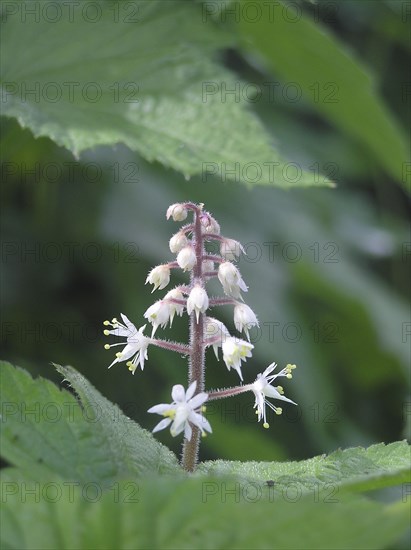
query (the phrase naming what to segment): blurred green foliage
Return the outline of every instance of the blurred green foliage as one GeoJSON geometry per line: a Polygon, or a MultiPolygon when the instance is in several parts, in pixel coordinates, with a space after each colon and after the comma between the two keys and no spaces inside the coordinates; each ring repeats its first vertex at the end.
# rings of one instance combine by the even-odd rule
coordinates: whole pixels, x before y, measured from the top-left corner
{"type": "MultiPolygon", "coordinates": [[[[357,136],[366,134],[391,149],[393,140],[382,135],[378,117],[358,120],[355,82],[351,82],[349,104],[344,103],[345,130],[322,108],[303,98],[292,100],[290,82],[299,82],[299,76],[281,70],[275,61],[267,64],[247,45],[233,21],[214,15],[213,23],[236,36],[236,47],[218,50],[213,58],[233,73],[239,82],[249,82],[263,91],[258,101],[249,101],[249,109],[257,113],[282,154],[317,173],[323,173],[338,183],[337,189],[306,189],[286,191],[264,186],[252,188],[208,176],[188,179],[156,162],[151,164],[124,145],[102,146],[82,152],[78,159],[46,137],[36,138],[13,119],[2,119],[2,357],[35,373],[59,381],[50,362],[73,365],[93,383],[101,393],[149,430],[154,421],[145,411],[153,404],[168,400],[172,383],[186,383],[186,360],[163,350],[150,349],[146,369],[132,377],[123,364],[107,370],[113,355],[103,349],[102,321],[123,312],[138,326],[144,325],[142,315],[156,298],[144,284],[149,268],[172,257],[167,242],[178,226],[164,219],[168,205],[185,199],[203,203],[221,224],[222,234],[241,241],[249,254],[238,263],[249,290],[246,300],[259,317],[261,330],[253,332],[254,354],[244,367],[245,381],[251,381],[272,361],[299,365],[285,393],[299,404],[298,408],[284,407],[284,416],[271,419],[271,430],[262,430],[250,412],[252,403],[248,395],[208,407],[208,416],[215,432],[202,443],[201,459],[256,460],[300,459],[341,447],[393,441],[406,437],[410,414],[410,364],[409,271],[410,263],[409,206],[405,188],[410,176],[405,165],[389,170],[377,147],[371,148],[357,136]],[[274,98],[270,96],[264,82],[276,83],[274,98]],[[403,183],[392,174],[406,170],[403,183]]],[[[404,17],[406,2],[332,2],[298,4],[307,17],[316,20],[374,75],[375,86],[369,92],[371,101],[379,104],[400,136],[404,134],[410,99],[405,70],[409,54],[404,17]]],[[[238,381],[208,352],[207,387],[223,387],[238,381]]],[[[188,331],[185,319],[177,319],[168,336],[186,341],[188,331]]],[[[179,454],[180,442],[163,432],[157,437],[179,454]]],[[[221,308],[221,318],[232,328],[231,310],[221,308]]],[[[315,76],[316,60],[300,57],[306,71],[310,62],[315,76]]],[[[334,79],[344,81],[343,72],[334,79]]]]}

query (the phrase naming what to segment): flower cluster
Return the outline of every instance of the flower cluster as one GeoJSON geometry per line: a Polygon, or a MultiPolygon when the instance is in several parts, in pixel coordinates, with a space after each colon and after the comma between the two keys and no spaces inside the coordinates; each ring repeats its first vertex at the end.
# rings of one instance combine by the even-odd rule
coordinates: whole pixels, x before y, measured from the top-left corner
{"type": "MultiPolygon", "coordinates": [[[[124,346],[109,366],[125,361],[133,375],[139,365],[142,371],[148,356],[148,347],[152,345],[187,355],[189,360],[189,386],[186,392],[180,384],[174,386],[171,393],[173,400],[171,404],[161,404],[150,408],[148,412],[160,414],[164,417],[154,429],[154,433],[170,426],[171,435],[175,436],[183,432],[186,442],[197,440],[199,434],[211,431],[211,426],[203,415],[205,401],[231,396],[248,391],[254,394],[258,421],[263,421],[263,426],[268,427],[266,416],[266,405],[279,415],[282,409],[273,405],[267,398],[295,403],[285,397],[281,386],[274,387],[272,384],[277,377],[291,378],[295,365],[288,365],[276,375],[271,374],[276,366],[272,364],[259,374],[253,384],[243,385],[243,363],[252,356],[254,346],[250,342],[250,329],[258,326],[258,319],[250,307],[244,303],[242,293],[247,292],[248,288],[234,262],[245,252],[239,241],[221,236],[218,222],[200,205],[187,202],[170,205],[165,216],[178,222],[185,221],[189,212],[193,212],[193,220],[180,228],[169,240],[170,253],[175,254],[175,260],[154,267],[147,276],[146,283],[153,285],[152,292],[165,289],[169,285],[172,270],[179,269],[190,275],[190,283],[177,286],[169,291],[146,310],[144,317],[152,327],[151,336],[144,335],[145,325],[137,329],[125,315],[121,314],[122,323],[115,318],[105,322],[104,334],[124,338],[121,342],[105,346],[106,350],[116,346],[124,346]],[[225,366],[236,371],[241,381],[240,385],[229,389],[204,392],[205,350],[213,347],[216,357],[220,360],[220,347],[225,366]],[[158,329],[171,325],[175,316],[183,316],[186,311],[190,319],[190,345],[155,338],[158,329]],[[245,335],[245,339],[232,335],[224,324],[207,312],[219,306],[232,307],[234,328],[245,335]],[[210,279],[218,279],[224,296],[214,297],[208,295],[207,284],[210,279]],[[215,253],[215,245],[218,246],[219,253],[215,253]]],[[[186,458],[186,467],[190,469],[189,463],[190,458],[186,458]]]]}

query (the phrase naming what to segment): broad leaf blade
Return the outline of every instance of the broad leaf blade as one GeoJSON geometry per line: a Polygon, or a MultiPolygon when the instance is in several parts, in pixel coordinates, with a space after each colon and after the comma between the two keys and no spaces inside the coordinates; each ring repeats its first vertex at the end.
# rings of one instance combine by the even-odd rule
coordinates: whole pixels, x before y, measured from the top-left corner
{"type": "Polygon", "coordinates": [[[334,487],[337,491],[341,488],[348,488],[359,491],[371,490],[396,485],[410,481],[411,449],[405,440],[387,445],[380,443],[366,449],[361,447],[335,451],[327,456],[323,455],[297,462],[235,462],[223,461],[205,462],[200,465],[199,472],[209,475],[233,475],[245,480],[257,480],[261,482],[270,481],[280,492],[285,491],[291,486],[302,492],[317,492],[322,489],[334,487]]]}
{"type": "Polygon", "coordinates": [[[125,549],[148,548],[214,549],[261,548],[285,549],[306,548],[332,549],[351,548],[360,549],[383,548],[397,540],[408,526],[408,504],[398,503],[390,507],[353,495],[331,504],[321,501],[314,502],[308,495],[293,502],[284,500],[270,501],[265,492],[257,493],[258,487],[242,486],[228,479],[209,479],[206,484],[200,479],[147,479],[131,483],[135,493],[131,500],[125,496],[124,485],[120,486],[120,498],[116,499],[111,489],[94,502],[82,496],[83,486],[74,490],[75,498],[70,499],[68,490],[58,478],[33,482],[16,470],[8,469],[2,474],[3,498],[2,544],[6,548],[22,550],[29,548],[114,548],[125,549]],[[43,496],[36,502],[31,499],[21,499],[23,482],[27,491],[32,490],[42,496],[47,483],[61,488],[61,497],[55,501],[43,496]]]}
{"type": "Polygon", "coordinates": [[[20,2],[20,9],[6,18],[2,35],[3,54],[1,74],[3,115],[17,117],[20,125],[29,127],[36,136],[47,136],[78,155],[84,150],[100,145],[123,143],[150,161],[158,161],[183,173],[186,178],[201,173],[205,182],[211,175],[252,184],[268,184],[286,187],[312,185],[332,185],[328,179],[303,170],[297,163],[288,163],[279,156],[262,124],[234,94],[222,98],[217,88],[222,81],[228,90],[238,87],[240,83],[231,74],[211,60],[215,50],[230,45],[233,40],[211,23],[205,23],[201,7],[190,2],[136,0],[130,4],[119,2],[94,2],[99,19],[92,24],[78,7],[55,22],[49,22],[46,17],[28,18],[23,24],[21,16],[27,2],[20,2]],[[127,16],[125,10],[135,9],[134,17],[127,16]]]}
{"type": "Polygon", "coordinates": [[[72,367],[55,365],[57,369],[71,385],[78,395],[82,405],[92,410],[96,419],[96,427],[104,433],[106,444],[106,451],[108,451],[125,465],[128,471],[134,471],[136,459],[142,471],[160,473],[180,471],[175,455],[155,439],[152,434],[124,415],[117,405],[112,403],[101,395],[90,383],[90,382],[72,367]]]}
{"type": "MultiPolygon", "coordinates": [[[[240,17],[239,28],[244,40],[244,47],[262,55],[265,62],[277,74],[289,82],[296,83],[300,88],[304,99],[311,103],[313,107],[371,152],[373,160],[400,182],[406,183],[405,169],[409,164],[409,152],[406,137],[378,94],[376,83],[369,72],[327,29],[312,21],[301,13],[301,8],[296,9],[281,1],[262,2],[261,10],[265,10],[266,16],[252,19],[248,17],[240,17]]],[[[245,2],[242,6],[242,13],[248,13],[245,2]]]]}
{"type": "Polygon", "coordinates": [[[65,390],[61,390],[51,382],[40,378],[34,380],[27,372],[2,361],[1,365],[1,401],[2,411],[1,452],[4,460],[36,475],[57,474],[68,479],[88,482],[93,481],[109,484],[113,479],[145,475],[149,472],[180,472],[176,457],[165,447],[153,438],[151,434],[129,419],[116,406],[112,405],[95,390],[86,379],[72,369],[60,367],[60,372],[64,372],[85,402],[79,403],[74,396],[65,390]],[[92,395],[93,402],[85,400],[92,395]]]}

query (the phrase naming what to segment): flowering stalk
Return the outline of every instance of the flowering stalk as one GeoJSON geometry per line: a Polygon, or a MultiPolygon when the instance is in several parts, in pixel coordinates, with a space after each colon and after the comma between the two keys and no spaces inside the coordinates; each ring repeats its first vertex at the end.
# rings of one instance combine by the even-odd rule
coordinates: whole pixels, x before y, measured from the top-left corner
{"type": "Polygon", "coordinates": [[[250,329],[258,325],[258,319],[250,307],[245,304],[241,292],[247,292],[248,288],[233,262],[245,251],[239,242],[220,235],[220,227],[216,220],[200,205],[189,202],[169,206],[166,217],[175,221],[184,221],[191,210],[193,217],[192,223],[185,224],[169,241],[170,251],[176,255],[176,260],[156,266],[148,274],[146,282],[153,285],[153,292],[167,287],[171,278],[171,270],[180,269],[184,272],[190,272],[190,282],[186,285],[180,285],[169,291],[146,310],[144,316],[152,326],[151,338],[144,334],[146,324],[138,329],[125,315],[121,314],[122,322],[115,318],[105,322],[104,334],[123,338],[122,342],[104,345],[106,349],[116,346],[123,346],[122,351],[118,352],[110,366],[124,361],[133,375],[139,366],[143,371],[150,344],[188,357],[188,386],[186,391],[180,384],[174,385],[171,394],[174,401],[153,406],[147,411],[164,417],[155,427],[153,433],[169,427],[173,437],[184,432],[184,439],[181,463],[185,470],[191,472],[195,469],[198,458],[200,436],[212,431],[210,424],[203,415],[205,402],[251,392],[254,396],[254,406],[259,421],[263,421],[263,427],[268,428],[266,407],[271,408],[275,414],[281,414],[282,409],[273,405],[269,398],[296,404],[284,396],[283,387],[271,385],[277,377],[291,378],[295,365],[288,365],[277,374],[272,374],[276,367],[274,362],[258,375],[253,383],[243,385],[242,365],[252,354],[254,347],[250,342],[250,329]],[[224,362],[228,370],[236,370],[242,384],[235,387],[205,392],[205,355],[207,347],[212,347],[217,358],[221,347],[224,362]],[[153,337],[159,329],[164,329],[169,322],[170,328],[175,315],[182,316],[186,312],[189,316],[189,345],[153,337]],[[233,307],[234,326],[240,333],[244,332],[246,340],[234,337],[220,320],[207,315],[207,309],[221,306],[233,307]],[[209,298],[205,284],[212,279],[218,279],[226,296],[209,298]],[[219,243],[221,254],[207,252],[208,242],[219,243]]]}
{"type": "MultiPolygon", "coordinates": [[[[204,333],[204,313],[200,310],[198,313],[193,310],[190,314],[190,342],[191,352],[189,360],[189,384],[196,382],[197,388],[201,393],[204,389],[205,383],[205,356],[204,333]]],[[[191,275],[191,287],[193,288],[195,283],[199,284],[201,288],[204,288],[204,283],[202,275],[202,260],[204,247],[200,215],[202,210],[194,205],[190,205],[194,211],[194,228],[193,241],[196,259],[191,275]]],[[[183,444],[182,461],[183,468],[189,471],[194,471],[198,459],[200,431],[197,427],[194,427],[192,436],[190,440],[185,439],[183,444]]]]}

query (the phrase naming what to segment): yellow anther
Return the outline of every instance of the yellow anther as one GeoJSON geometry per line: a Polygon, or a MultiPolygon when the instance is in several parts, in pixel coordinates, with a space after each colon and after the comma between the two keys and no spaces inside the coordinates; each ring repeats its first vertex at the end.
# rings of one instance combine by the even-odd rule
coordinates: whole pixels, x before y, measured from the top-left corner
{"type": "Polygon", "coordinates": [[[117,358],[119,358],[123,355],[122,354],[121,352],[117,352],[116,355],[117,358]]]}
{"type": "Polygon", "coordinates": [[[114,323],[116,323],[117,325],[118,321],[117,318],[113,318],[111,322],[114,323]]]}
{"type": "Polygon", "coordinates": [[[276,388],[278,392],[282,395],[284,394],[284,390],[282,386],[277,386],[277,388],[276,388]]]}
{"type": "Polygon", "coordinates": [[[131,361],[128,361],[126,364],[126,365],[130,370],[133,366],[133,365],[131,361]]]}
{"type": "Polygon", "coordinates": [[[283,411],[281,407],[277,407],[275,410],[275,412],[277,415],[281,415],[283,411]]]}
{"type": "Polygon", "coordinates": [[[206,438],[207,436],[206,432],[202,432],[201,436],[203,437],[201,438],[206,438]]]}
{"type": "Polygon", "coordinates": [[[269,425],[266,421],[263,425],[264,428],[267,429],[269,428],[269,425]]]}
{"type": "Polygon", "coordinates": [[[104,347],[104,349],[109,350],[110,349],[110,345],[109,344],[105,344],[104,347]]]}
{"type": "Polygon", "coordinates": [[[292,377],[293,377],[291,373],[287,373],[286,376],[287,379],[292,379],[292,377]]]}
{"type": "Polygon", "coordinates": [[[107,320],[106,319],[103,323],[104,326],[109,326],[110,324],[111,323],[107,320]]]}
{"type": "Polygon", "coordinates": [[[202,405],[201,408],[201,412],[206,412],[207,408],[205,405],[202,405]]]}
{"type": "Polygon", "coordinates": [[[110,335],[110,331],[106,329],[103,331],[103,334],[107,336],[110,335]]]}
{"type": "Polygon", "coordinates": [[[134,371],[135,369],[134,365],[130,364],[128,367],[128,368],[130,371],[134,371]]]}

